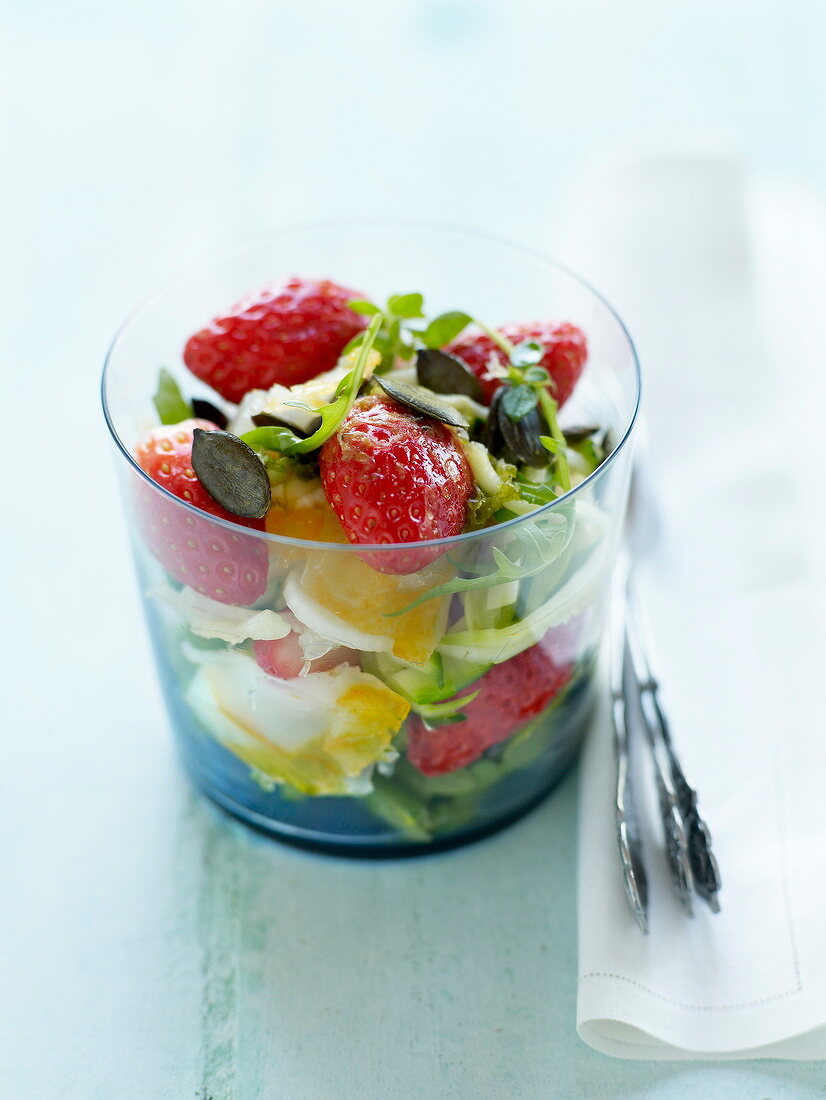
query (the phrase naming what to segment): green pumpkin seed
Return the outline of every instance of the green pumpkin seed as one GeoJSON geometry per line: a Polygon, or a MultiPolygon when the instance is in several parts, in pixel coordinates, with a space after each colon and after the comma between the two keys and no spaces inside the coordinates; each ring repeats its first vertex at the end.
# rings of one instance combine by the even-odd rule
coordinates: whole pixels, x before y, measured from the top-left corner
{"type": "Polygon", "coordinates": [[[485,399],[484,389],[478,379],[462,361],[455,356],[441,350],[428,348],[418,351],[416,363],[417,376],[419,383],[437,394],[463,394],[482,404],[485,399]]]}
{"type": "Polygon", "coordinates": [[[540,436],[547,434],[547,426],[539,409],[535,407],[517,420],[513,420],[508,413],[506,400],[508,387],[504,386],[498,389],[491,404],[491,419],[496,418],[499,432],[504,445],[503,457],[508,461],[533,466],[547,466],[552,456],[541,443],[540,436]]]}
{"type": "Polygon", "coordinates": [[[279,427],[286,428],[299,438],[307,438],[312,435],[321,427],[322,419],[320,416],[314,419],[306,429],[301,429],[292,423],[266,412],[262,412],[253,415],[251,418],[256,427],[279,427]]]}
{"type": "Polygon", "coordinates": [[[597,426],[578,426],[564,429],[563,433],[568,443],[572,445],[582,442],[587,439],[600,433],[603,430],[597,426]]]}
{"type": "Polygon", "coordinates": [[[227,425],[228,421],[226,414],[219,409],[211,402],[202,398],[193,398],[192,403],[193,415],[197,418],[209,420],[221,429],[225,429],[227,425]]]}
{"type": "Polygon", "coordinates": [[[415,411],[431,417],[451,426],[459,428],[468,428],[468,422],[454,407],[447,402],[440,400],[438,396],[422,386],[398,381],[393,381],[387,376],[374,376],[374,380],[379,384],[386,394],[415,411]]]}
{"type": "Polygon", "coordinates": [[[263,518],[271,505],[271,491],[269,479],[264,465],[256,453],[238,437],[226,432],[195,429],[193,435],[192,466],[200,482],[215,501],[231,514],[246,518],[263,518]]]}

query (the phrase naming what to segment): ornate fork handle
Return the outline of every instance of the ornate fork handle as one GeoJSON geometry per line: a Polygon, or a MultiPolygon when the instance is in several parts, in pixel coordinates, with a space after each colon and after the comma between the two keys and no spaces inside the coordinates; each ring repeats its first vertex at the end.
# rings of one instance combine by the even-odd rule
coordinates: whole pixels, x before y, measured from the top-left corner
{"type": "Polygon", "coordinates": [[[721,885],[718,865],[711,848],[711,835],[698,810],[696,792],[687,782],[671,738],[669,726],[660,701],[658,683],[651,671],[642,639],[633,598],[629,595],[626,601],[626,626],[631,660],[638,689],[643,725],[655,765],[661,812],[665,830],[667,855],[674,889],[684,907],[690,914],[692,892],[698,893],[715,913],[720,909],[718,896],[721,885]]]}

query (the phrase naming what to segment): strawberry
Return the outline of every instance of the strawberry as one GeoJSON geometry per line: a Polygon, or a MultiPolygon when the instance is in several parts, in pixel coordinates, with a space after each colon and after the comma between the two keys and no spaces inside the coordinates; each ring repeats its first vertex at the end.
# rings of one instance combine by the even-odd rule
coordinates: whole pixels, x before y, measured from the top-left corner
{"type": "MultiPolygon", "coordinates": [[[[357,400],[339,431],[323,445],[320,455],[320,474],[325,493],[352,544],[412,543],[458,535],[465,527],[467,503],[474,491],[474,479],[463,451],[452,432],[441,422],[413,411],[385,396],[370,396],[357,400]]],[[[413,573],[439,556],[439,549],[414,552],[380,553],[371,557],[370,564],[380,572],[395,574],[413,573]]]]}
{"type": "MultiPolygon", "coordinates": [[[[583,370],[587,357],[586,335],[577,327],[569,323],[556,324],[544,323],[510,325],[502,326],[498,331],[515,345],[527,340],[536,341],[546,350],[539,364],[548,371],[553,382],[551,393],[560,408],[570,396],[583,370]]],[[[486,333],[471,333],[453,340],[444,350],[462,360],[473,372],[481,382],[488,402],[502,383],[500,379],[488,376],[491,354],[504,367],[507,363],[506,355],[486,333]]]]}
{"type": "Polygon", "coordinates": [[[242,300],[224,316],[217,318],[187,341],[183,355],[187,367],[229,401],[237,403],[251,389],[268,389],[276,383],[288,386],[306,381],[334,367],[345,345],[367,325],[367,320],[350,309],[347,302],[363,296],[327,280],[318,281],[293,277],[242,300]]]}
{"type": "Polygon", "coordinates": [[[462,691],[461,696],[478,689],[479,694],[462,709],[465,720],[428,729],[419,717],[412,717],[408,727],[407,756],[424,775],[435,776],[454,771],[475,761],[490,747],[508,738],[544,709],[569,681],[572,666],[554,658],[552,630],[540,642],[507,661],[493,666],[474,684],[462,691]]]}
{"type": "MultiPolygon", "coordinates": [[[[254,642],[254,652],[257,663],[268,674],[283,679],[292,679],[299,676],[307,662],[300,644],[298,633],[292,632],[283,638],[275,640],[254,642]]],[[[322,656],[310,661],[309,671],[314,672],[327,671],[344,662],[352,653],[343,647],[337,647],[322,656]]]]}
{"type": "MultiPolygon", "coordinates": [[[[143,484],[138,487],[136,499],[139,523],[145,540],[152,553],[175,579],[222,603],[249,605],[262,595],[267,586],[268,556],[266,547],[260,539],[228,531],[206,517],[197,516],[143,484]]],[[[193,429],[217,430],[217,426],[208,420],[190,419],[175,425],[156,428],[141,442],[136,451],[137,462],[150,478],[175,496],[216,517],[261,530],[264,521],[242,519],[227,512],[207,492],[191,468],[193,429]]]]}

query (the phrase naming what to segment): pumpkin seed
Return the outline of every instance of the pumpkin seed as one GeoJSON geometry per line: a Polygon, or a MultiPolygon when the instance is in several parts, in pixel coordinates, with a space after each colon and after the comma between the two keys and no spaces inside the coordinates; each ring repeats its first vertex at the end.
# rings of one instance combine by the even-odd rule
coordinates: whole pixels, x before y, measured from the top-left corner
{"type": "Polygon", "coordinates": [[[420,350],[417,355],[416,366],[418,382],[436,393],[447,394],[463,394],[478,402],[484,402],[485,396],[484,390],[478,379],[462,361],[455,356],[441,350],[428,348],[420,350]]]}
{"type": "Polygon", "coordinates": [[[513,421],[508,414],[506,397],[508,387],[502,386],[495,392],[491,407],[491,420],[495,416],[500,434],[504,444],[504,456],[507,461],[534,466],[546,466],[551,460],[551,455],[543,446],[540,440],[540,436],[547,433],[547,426],[539,409],[535,407],[517,420],[513,421]]]}
{"type": "Polygon", "coordinates": [[[269,479],[264,465],[256,453],[238,437],[226,432],[194,429],[191,458],[192,466],[200,482],[215,501],[231,514],[246,518],[263,518],[271,505],[271,491],[269,479]]]}
{"type": "Polygon", "coordinates": [[[586,439],[598,434],[602,429],[597,426],[577,426],[562,430],[567,442],[572,445],[582,442],[586,439]]]}
{"type": "Polygon", "coordinates": [[[217,425],[218,429],[225,429],[229,420],[223,411],[222,411],[209,401],[202,398],[193,398],[191,403],[194,417],[208,420],[217,425]]]}
{"type": "Polygon", "coordinates": [[[295,435],[300,438],[307,438],[314,433],[321,427],[322,419],[320,416],[315,418],[306,429],[301,429],[292,423],[266,412],[262,412],[253,415],[251,418],[256,427],[280,427],[288,429],[295,435]]]}
{"type": "Polygon", "coordinates": [[[440,400],[438,396],[422,386],[398,381],[393,381],[387,376],[374,376],[374,379],[389,396],[417,412],[424,414],[454,427],[467,429],[468,421],[449,403],[440,400]]]}

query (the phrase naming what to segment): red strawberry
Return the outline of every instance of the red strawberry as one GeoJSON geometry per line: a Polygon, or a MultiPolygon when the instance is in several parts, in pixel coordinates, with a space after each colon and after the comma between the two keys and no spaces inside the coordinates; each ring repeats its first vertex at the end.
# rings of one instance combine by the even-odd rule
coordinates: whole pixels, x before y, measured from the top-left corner
{"type": "MultiPolygon", "coordinates": [[[[498,330],[514,345],[527,340],[536,341],[546,350],[540,363],[550,374],[554,384],[551,391],[560,408],[570,396],[583,370],[587,357],[587,347],[585,335],[579,328],[570,323],[556,324],[546,322],[524,325],[505,325],[498,330]]],[[[492,353],[502,365],[506,365],[506,356],[486,333],[470,333],[453,341],[444,349],[459,358],[468,366],[482,383],[488,402],[502,383],[499,379],[486,377],[492,353]]]]}
{"type": "MultiPolygon", "coordinates": [[[[259,539],[228,531],[204,516],[200,517],[142,484],[135,497],[141,531],[149,549],[175,579],[222,603],[249,605],[262,595],[267,585],[268,557],[266,545],[259,539]]],[[[175,496],[194,505],[203,512],[249,527],[263,530],[263,521],[242,519],[227,512],[208,494],[191,467],[191,453],[194,428],[217,431],[217,426],[208,420],[192,419],[175,425],[156,428],[137,446],[136,457],[139,465],[152,479],[175,496]]]]}
{"type": "MultiPolygon", "coordinates": [[[[282,639],[254,642],[254,652],[257,663],[268,674],[283,679],[290,679],[298,677],[306,662],[297,632],[292,632],[282,639]]],[[[337,647],[323,656],[311,660],[309,671],[314,672],[326,671],[344,662],[348,656],[348,651],[343,647],[337,647]]]]}
{"type": "Polygon", "coordinates": [[[250,389],[267,389],[276,383],[288,386],[306,381],[334,367],[343,348],[368,322],[349,308],[348,302],[362,296],[328,280],[317,281],[293,277],[242,300],[226,315],[215,319],[208,326],[191,337],[185,347],[183,357],[188,368],[228,400],[237,403],[250,389]]]}
{"type": "MultiPolygon", "coordinates": [[[[358,399],[339,431],[323,445],[320,456],[320,473],[326,495],[352,544],[412,543],[457,535],[465,528],[467,502],[474,491],[474,479],[462,449],[452,432],[441,422],[415,412],[388,398],[375,396],[358,399]]],[[[369,563],[378,571],[394,574],[413,573],[439,556],[440,550],[374,554],[369,563]]]]}
{"type": "Polygon", "coordinates": [[[424,774],[430,776],[444,774],[469,765],[490,747],[508,738],[545,708],[570,679],[571,665],[558,663],[553,654],[552,631],[539,643],[503,663],[494,665],[478,681],[462,691],[460,697],[478,689],[480,694],[462,709],[466,720],[427,729],[418,717],[412,717],[408,727],[407,758],[424,774]]]}

